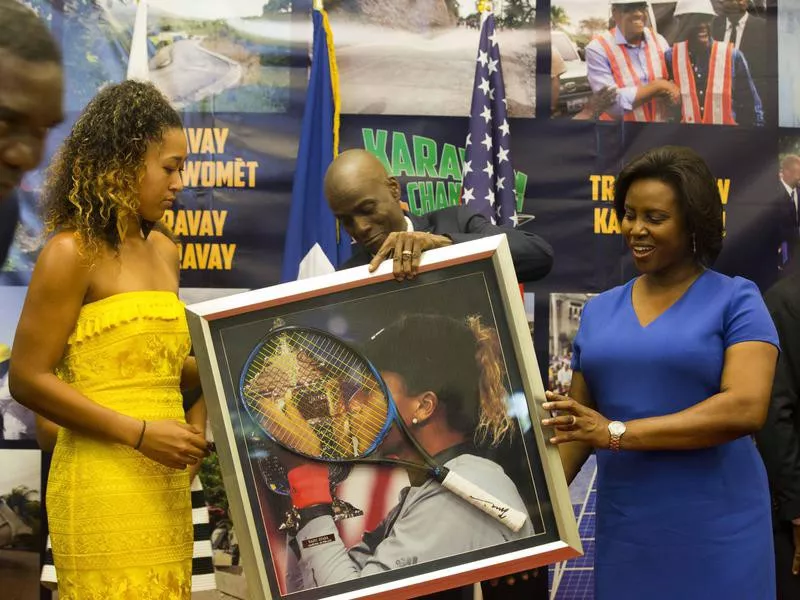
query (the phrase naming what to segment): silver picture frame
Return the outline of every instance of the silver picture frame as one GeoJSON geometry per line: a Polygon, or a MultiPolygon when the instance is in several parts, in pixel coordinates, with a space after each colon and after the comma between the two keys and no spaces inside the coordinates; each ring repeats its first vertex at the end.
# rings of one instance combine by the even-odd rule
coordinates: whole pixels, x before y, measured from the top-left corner
{"type": "MultiPolygon", "coordinates": [[[[547,441],[550,434],[539,423],[548,414],[541,408],[545,392],[520,291],[505,235],[500,235],[424,252],[417,277],[409,281],[395,281],[390,259],[372,273],[364,266],[194,304],[187,307],[187,317],[231,513],[237,533],[250,596],[254,600],[278,598],[308,599],[409,598],[542,566],[580,556],[582,547],[558,450],[547,441]],[[495,328],[500,339],[509,396],[508,411],[515,425],[512,451],[506,453],[507,461],[497,460],[517,487],[529,513],[533,533],[527,537],[413,564],[403,564],[384,572],[319,586],[297,586],[288,582],[293,553],[284,517],[291,508],[287,494],[280,495],[280,483],[264,480],[265,446],[248,412],[242,408],[237,387],[244,362],[260,339],[274,327],[286,324],[322,328],[356,345],[403,313],[432,312],[461,319],[470,314],[480,314],[485,323],[495,328]]],[[[386,467],[358,466],[340,477],[352,498],[375,497],[376,480],[370,470],[386,467]]],[[[367,529],[368,515],[358,515],[368,508],[356,499],[353,513],[338,521],[343,544],[346,536],[357,542],[359,528],[367,529]]]]}

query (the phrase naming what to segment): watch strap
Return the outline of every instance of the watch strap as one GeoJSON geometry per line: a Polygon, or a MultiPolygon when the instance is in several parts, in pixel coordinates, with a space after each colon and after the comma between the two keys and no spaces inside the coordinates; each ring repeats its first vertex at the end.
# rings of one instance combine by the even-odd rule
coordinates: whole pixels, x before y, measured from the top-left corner
{"type": "Polygon", "coordinates": [[[298,529],[312,520],[321,516],[333,516],[333,511],[331,503],[325,503],[323,504],[317,504],[297,509],[297,512],[299,516],[299,522],[298,529]]]}
{"type": "Polygon", "coordinates": [[[608,426],[609,436],[610,434],[609,443],[609,449],[613,452],[618,452],[620,449],[621,439],[626,430],[624,423],[617,421],[612,421],[608,426]]]}

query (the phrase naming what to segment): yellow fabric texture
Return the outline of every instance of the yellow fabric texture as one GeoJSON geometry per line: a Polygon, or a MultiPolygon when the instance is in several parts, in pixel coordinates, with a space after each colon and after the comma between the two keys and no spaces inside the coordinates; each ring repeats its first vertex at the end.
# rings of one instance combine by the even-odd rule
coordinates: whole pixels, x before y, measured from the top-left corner
{"type": "MultiPolygon", "coordinates": [[[[191,596],[191,568],[193,532],[188,471],[175,470],[156,463],[130,447],[104,442],[61,428],[49,473],[47,492],[47,512],[61,600],[188,600],[191,596]]],[[[183,304],[172,292],[127,292],[83,306],[56,374],[91,400],[116,411],[144,420],[174,419],[185,422],[180,385],[181,370],[191,347],[183,304]]]]}

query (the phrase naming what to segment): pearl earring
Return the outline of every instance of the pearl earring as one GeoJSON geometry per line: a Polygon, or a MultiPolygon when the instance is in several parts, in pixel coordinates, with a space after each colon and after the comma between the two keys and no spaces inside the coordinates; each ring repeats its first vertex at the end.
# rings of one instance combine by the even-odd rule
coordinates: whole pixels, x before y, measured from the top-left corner
{"type": "Polygon", "coordinates": [[[695,234],[693,234],[692,239],[693,255],[695,255],[697,254],[696,247],[696,238],[695,234]]]}
{"type": "Polygon", "coordinates": [[[416,425],[417,423],[418,425],[418,419],[415,417],[413,417],[412,420],[412,424],[416,425]]]}

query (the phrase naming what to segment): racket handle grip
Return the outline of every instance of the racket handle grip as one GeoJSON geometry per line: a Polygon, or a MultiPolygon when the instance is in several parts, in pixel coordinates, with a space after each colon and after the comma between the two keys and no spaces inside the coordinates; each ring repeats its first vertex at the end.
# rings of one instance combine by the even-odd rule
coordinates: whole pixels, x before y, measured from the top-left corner
{"type": "Polygon", "coordinates": [[[527,515],[523,512],[513,508],[449,469],[441,482],[442,486],[465,500],[477,508],[501,522],[514,532],[519,531],[527,520],[527,515]]]}

